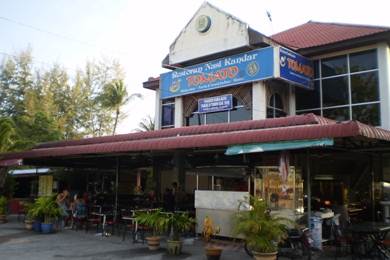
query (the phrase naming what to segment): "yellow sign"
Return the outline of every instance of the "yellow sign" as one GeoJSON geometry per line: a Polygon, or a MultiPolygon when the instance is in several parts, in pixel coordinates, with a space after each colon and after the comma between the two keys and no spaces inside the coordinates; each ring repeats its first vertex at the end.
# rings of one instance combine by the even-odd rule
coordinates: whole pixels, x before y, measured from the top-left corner
{"type": "Polygon", "coordinates": [[[39,176],[39,196],[48,196],[52,195],[53,185],[53,176],[49,175],[45,175],[43,176],[39,176]]]}

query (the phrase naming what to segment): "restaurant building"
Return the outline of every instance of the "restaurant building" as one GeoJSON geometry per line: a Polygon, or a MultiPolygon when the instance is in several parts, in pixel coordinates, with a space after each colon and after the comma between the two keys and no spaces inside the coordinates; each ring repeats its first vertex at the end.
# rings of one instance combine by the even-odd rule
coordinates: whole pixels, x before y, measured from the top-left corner
{"type": "Polygon", "coordinates": [[[390,28],[348,24],[309,22],[269,37],[259,33],[237,18],[205,2],[198,10],[171,45],[161,66],[171,70],[143,83],[144,88],[156,91],[155,120],[156,131],[41,144],[29,151],[3,155],[0,166],[19,158],[27,165],[89,169],[113,169],[113,182],[116,190],[121,192],[115,196],[116,207],[126,206],[119,199],[132,192],[126,174],[137,174],[137,185],[147,185],[142,173],[152,171],[155,188],[161,199],[165,190],[174,182],[187,194],[181,208],[196,211],[200,231],[203,217],[209,214],[222,228],[221,235],[230,236],[231,216],[238,206],[238,201],[251,194],[265,199],[273,210],[292,218],[297,218],[305,212],[317,211],[336,202],[347,205],[350,213],[358,219],[384,218],[376,213],[382,207],[380,201],[390,200],[386,193],[390,175],[390,28]]]}

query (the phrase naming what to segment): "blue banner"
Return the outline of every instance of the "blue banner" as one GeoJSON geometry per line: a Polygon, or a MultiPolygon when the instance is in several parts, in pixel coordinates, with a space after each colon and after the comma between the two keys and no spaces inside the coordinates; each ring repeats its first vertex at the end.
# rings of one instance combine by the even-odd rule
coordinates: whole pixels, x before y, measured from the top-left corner
{"type": "Polygon", "coordinates": [[[160,75],[160,81],[161,99],[165,99],[180,96],[217,89],[240,84],[274,77],[274,58],[273,47],[267,47],[227,57],[169,72],[160,75]]]}
{"type": "Polygon", "coordinates": [[[232,94],[226,94],[228,95],[224,95],[206,98],[200,99],[198,101],[198,112],[201,113],[206,113],[230,110],[233,108],[233,103],[232,94]]]}
{"type": "Polygon", "coordinates": [[[281,78],[290,82],[293,84],[297,84],[305,88],[311,89],[313,88],[312,81],[314,73],[313,69],[313,65],[311,61],[304,57],[296,53],[284,48],[280,47],[279,56],[280,76],[281,78]]]}

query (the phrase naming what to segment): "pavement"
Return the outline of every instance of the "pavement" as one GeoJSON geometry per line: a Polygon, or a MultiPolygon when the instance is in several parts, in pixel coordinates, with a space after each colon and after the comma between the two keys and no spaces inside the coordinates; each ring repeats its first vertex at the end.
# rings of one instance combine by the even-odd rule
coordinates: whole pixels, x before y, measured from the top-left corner
{"type": "MultiPolygon", "coordinates": [[[[53,259],[58,260],[69,259],[76,260],[137,259],[141,260],[172,259],[183,259],[187,260],[202,259],[206,259],[204,252],[204,242],[198,239],[187,239],[183,246],[183,253],[179,256],[171,256],[166,253],[164,240],[159,251],[149,251],[146,244],[138,243],[132,243],[132,239],[127,238],[124,242],[120,236],[112,236],[106,237],[98,236],[93,232],[86,233],[85,231],[65,230],[52,234],[39,234],[32,231],[28,231],[24,229],[24,224],[17,221],[16,217],[10,216],[8,224],[0,224],[0,260],[17,260],[21,259],[32,260],[40,260],[53,259]]],[[[236,244],[222,242],[224,249],[220,260],[242,260],[251,259],[245,252],[241,246],[236,244]]],[[[321,256],[316,259],[335,259],[327,257],[321,256]]]]}

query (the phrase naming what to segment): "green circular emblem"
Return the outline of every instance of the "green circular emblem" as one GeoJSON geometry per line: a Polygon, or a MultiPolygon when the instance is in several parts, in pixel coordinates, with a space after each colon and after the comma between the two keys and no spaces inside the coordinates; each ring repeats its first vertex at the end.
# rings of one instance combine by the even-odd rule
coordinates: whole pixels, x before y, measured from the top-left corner
{"type": "Polygon", "coordinates": [[[209,16],[205,15],[200,15],[196,20],[196,30],[201,33],[204,33],[208,31],[211,25],[211,18],[209,16]]]}
{"type": "Polygon", "coordinates": [[[249,63],[247,66],[246,70],[248,75],[250,76],[254,76],[258,73],[259,69],[259,66],[256,61],[252,61],[254,62],[249,63]]]}

